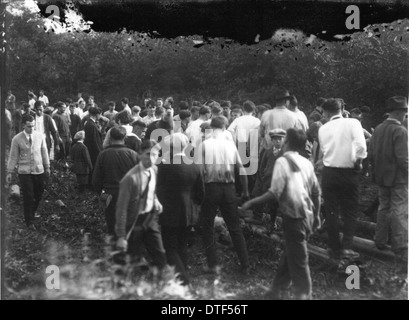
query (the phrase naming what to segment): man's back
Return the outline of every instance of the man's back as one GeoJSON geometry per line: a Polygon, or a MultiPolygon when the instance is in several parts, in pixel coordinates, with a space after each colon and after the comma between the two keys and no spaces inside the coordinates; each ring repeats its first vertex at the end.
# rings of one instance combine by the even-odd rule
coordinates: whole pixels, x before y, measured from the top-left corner
{"type": "Polygon", "coordinates": [[[124,145],[112,145],[100,152],[97,159],[93,176],[93,183],[97,190],[104,189],[118,190],[120,181],[130,169],[132,169],[139,161],[139,157],[137,153],[124,145]]]}
{"type": "Polygon", "coordinates": [[[369,157],[374,166],[374,176],[377,184],[383,186],[392,186],[396,184],[408,183],[408,135],[407,131],[397,120],[387,119],[384,122],[377,126],[372,136],[369,149],[369,157]]]}

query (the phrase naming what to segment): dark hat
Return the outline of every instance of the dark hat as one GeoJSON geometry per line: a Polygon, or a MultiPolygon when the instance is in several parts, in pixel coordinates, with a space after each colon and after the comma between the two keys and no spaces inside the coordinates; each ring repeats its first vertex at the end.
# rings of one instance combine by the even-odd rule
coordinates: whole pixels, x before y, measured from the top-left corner
{"type": "Polygon", "coordinates": [[[286,131],[282,129],[273,129],[269,131],[269,136],[272,137],[276,136],[285,137],[286,135],[286,131]]]}
{"type": "Polygon", "coordinates": [[[408,109],[408,105],[406,97],[402,96],[396,96],[389,98],[387,101],[387,109],[389,110],[406,109],[406,110],[408,109]]]}
{"type": "Polygon", "coordinates": [[[291,99],[289,98],[293,97],[289,94],[288,90],[284,89],[278,89],[276,92],[275,97],[275,101],[279,101],[291,99]]]}
{"type": "Polygon", "coordinates": [[[360,109],[358,108],[354,108],[349,112],[352,113],[361,114],[362,113],[360,109]]]}

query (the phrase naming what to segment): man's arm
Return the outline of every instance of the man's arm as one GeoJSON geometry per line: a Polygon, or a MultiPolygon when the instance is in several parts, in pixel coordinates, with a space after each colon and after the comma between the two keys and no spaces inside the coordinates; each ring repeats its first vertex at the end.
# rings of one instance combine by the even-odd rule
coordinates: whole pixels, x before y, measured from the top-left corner
{"type": "Polygon", "coordinates": [[[42,138],[41,148],[41,152],[43,164],[45,170],[47,175],[51,174],[50,173],[50,163],[46,141],[44,135],[42,138]]]}
{"type": "Polygon", "coordinates": [[[245,201],[246,200],[249,198],[248,183],[247,175],[242,163],[240,156],[237,150],[235,148],[236,154],[235,169],[238,170],[239,175],[242,188],[242,197],[245,201]]]}
{"type": "Polygon", "coordinates": [[[7,172],[6,181],[7,183],[11,183],[12,172],[13,173],[14,172],[17,162],[19,158],[19,148],[18,144],[17,139],[13,138],[11,143],[10,152],[9,158],[7,166],[7,172]]]}
{"type": "MultiPolygon", "coordinates": [[[[117,202],[116,207],[116,218],[115,231],[118,238],[126,238],[127,213],[130,199],[132,194],[133,194],[132,179],[130,176],[125,176],[121,181],[119,185],[119,193],[117,202]]],[[[140,212],[136,212],[137,216],[140,212]]]]}
{"type": "Polygon", "coordinates": [[[404,172],[404,176],[408,177],[408,133],[406,129],[402,127],[401,127],[394,137],[393,136],[394,146],[394,151],[397,162],[398,167],[404,172]]]}

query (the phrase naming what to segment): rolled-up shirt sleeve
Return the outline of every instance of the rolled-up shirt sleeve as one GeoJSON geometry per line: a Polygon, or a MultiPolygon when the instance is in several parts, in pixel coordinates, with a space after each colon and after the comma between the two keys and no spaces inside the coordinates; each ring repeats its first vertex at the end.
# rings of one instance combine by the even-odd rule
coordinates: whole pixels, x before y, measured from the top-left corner
{"type": "Polygon", "coordinates": [[[277,200],[280,199],[281,196],[284,191],[286,184],[286,177],[284,165],[283,161],[287,161],[282,157],[277,159],[274,168],[271,183],[271,185],[268,191],[272,193],[277,200]]]}
{"type": "Polygon", "coordinates": [[[357,120],[352,127],[353,143],[355,151],[355,155],[356,159],[365,159],[367,156],[367,151],[366,142],[364,134],[363,129],[359,121],[357,120]]]}

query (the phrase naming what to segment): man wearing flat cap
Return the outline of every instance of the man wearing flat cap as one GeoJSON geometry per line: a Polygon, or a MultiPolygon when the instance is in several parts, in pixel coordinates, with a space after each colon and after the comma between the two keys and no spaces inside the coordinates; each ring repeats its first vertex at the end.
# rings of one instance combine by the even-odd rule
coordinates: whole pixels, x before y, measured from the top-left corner
{"type": "Polygon", "coordinates": [[[378,187],[379,204],[375,237],[375,243],[378,249],[385,249],[389,236],[389,230],[391,230],[391,241],[392,249],[399,258],[407,262],[408,252],[408,133],[406,128],[402,124],[408,109],[408,103],[406,97],[400,96],[395,96],[387,99],[388,118],[375,128],[369,147],[368,157],[374,172],[374,179],[378,187]]]}

